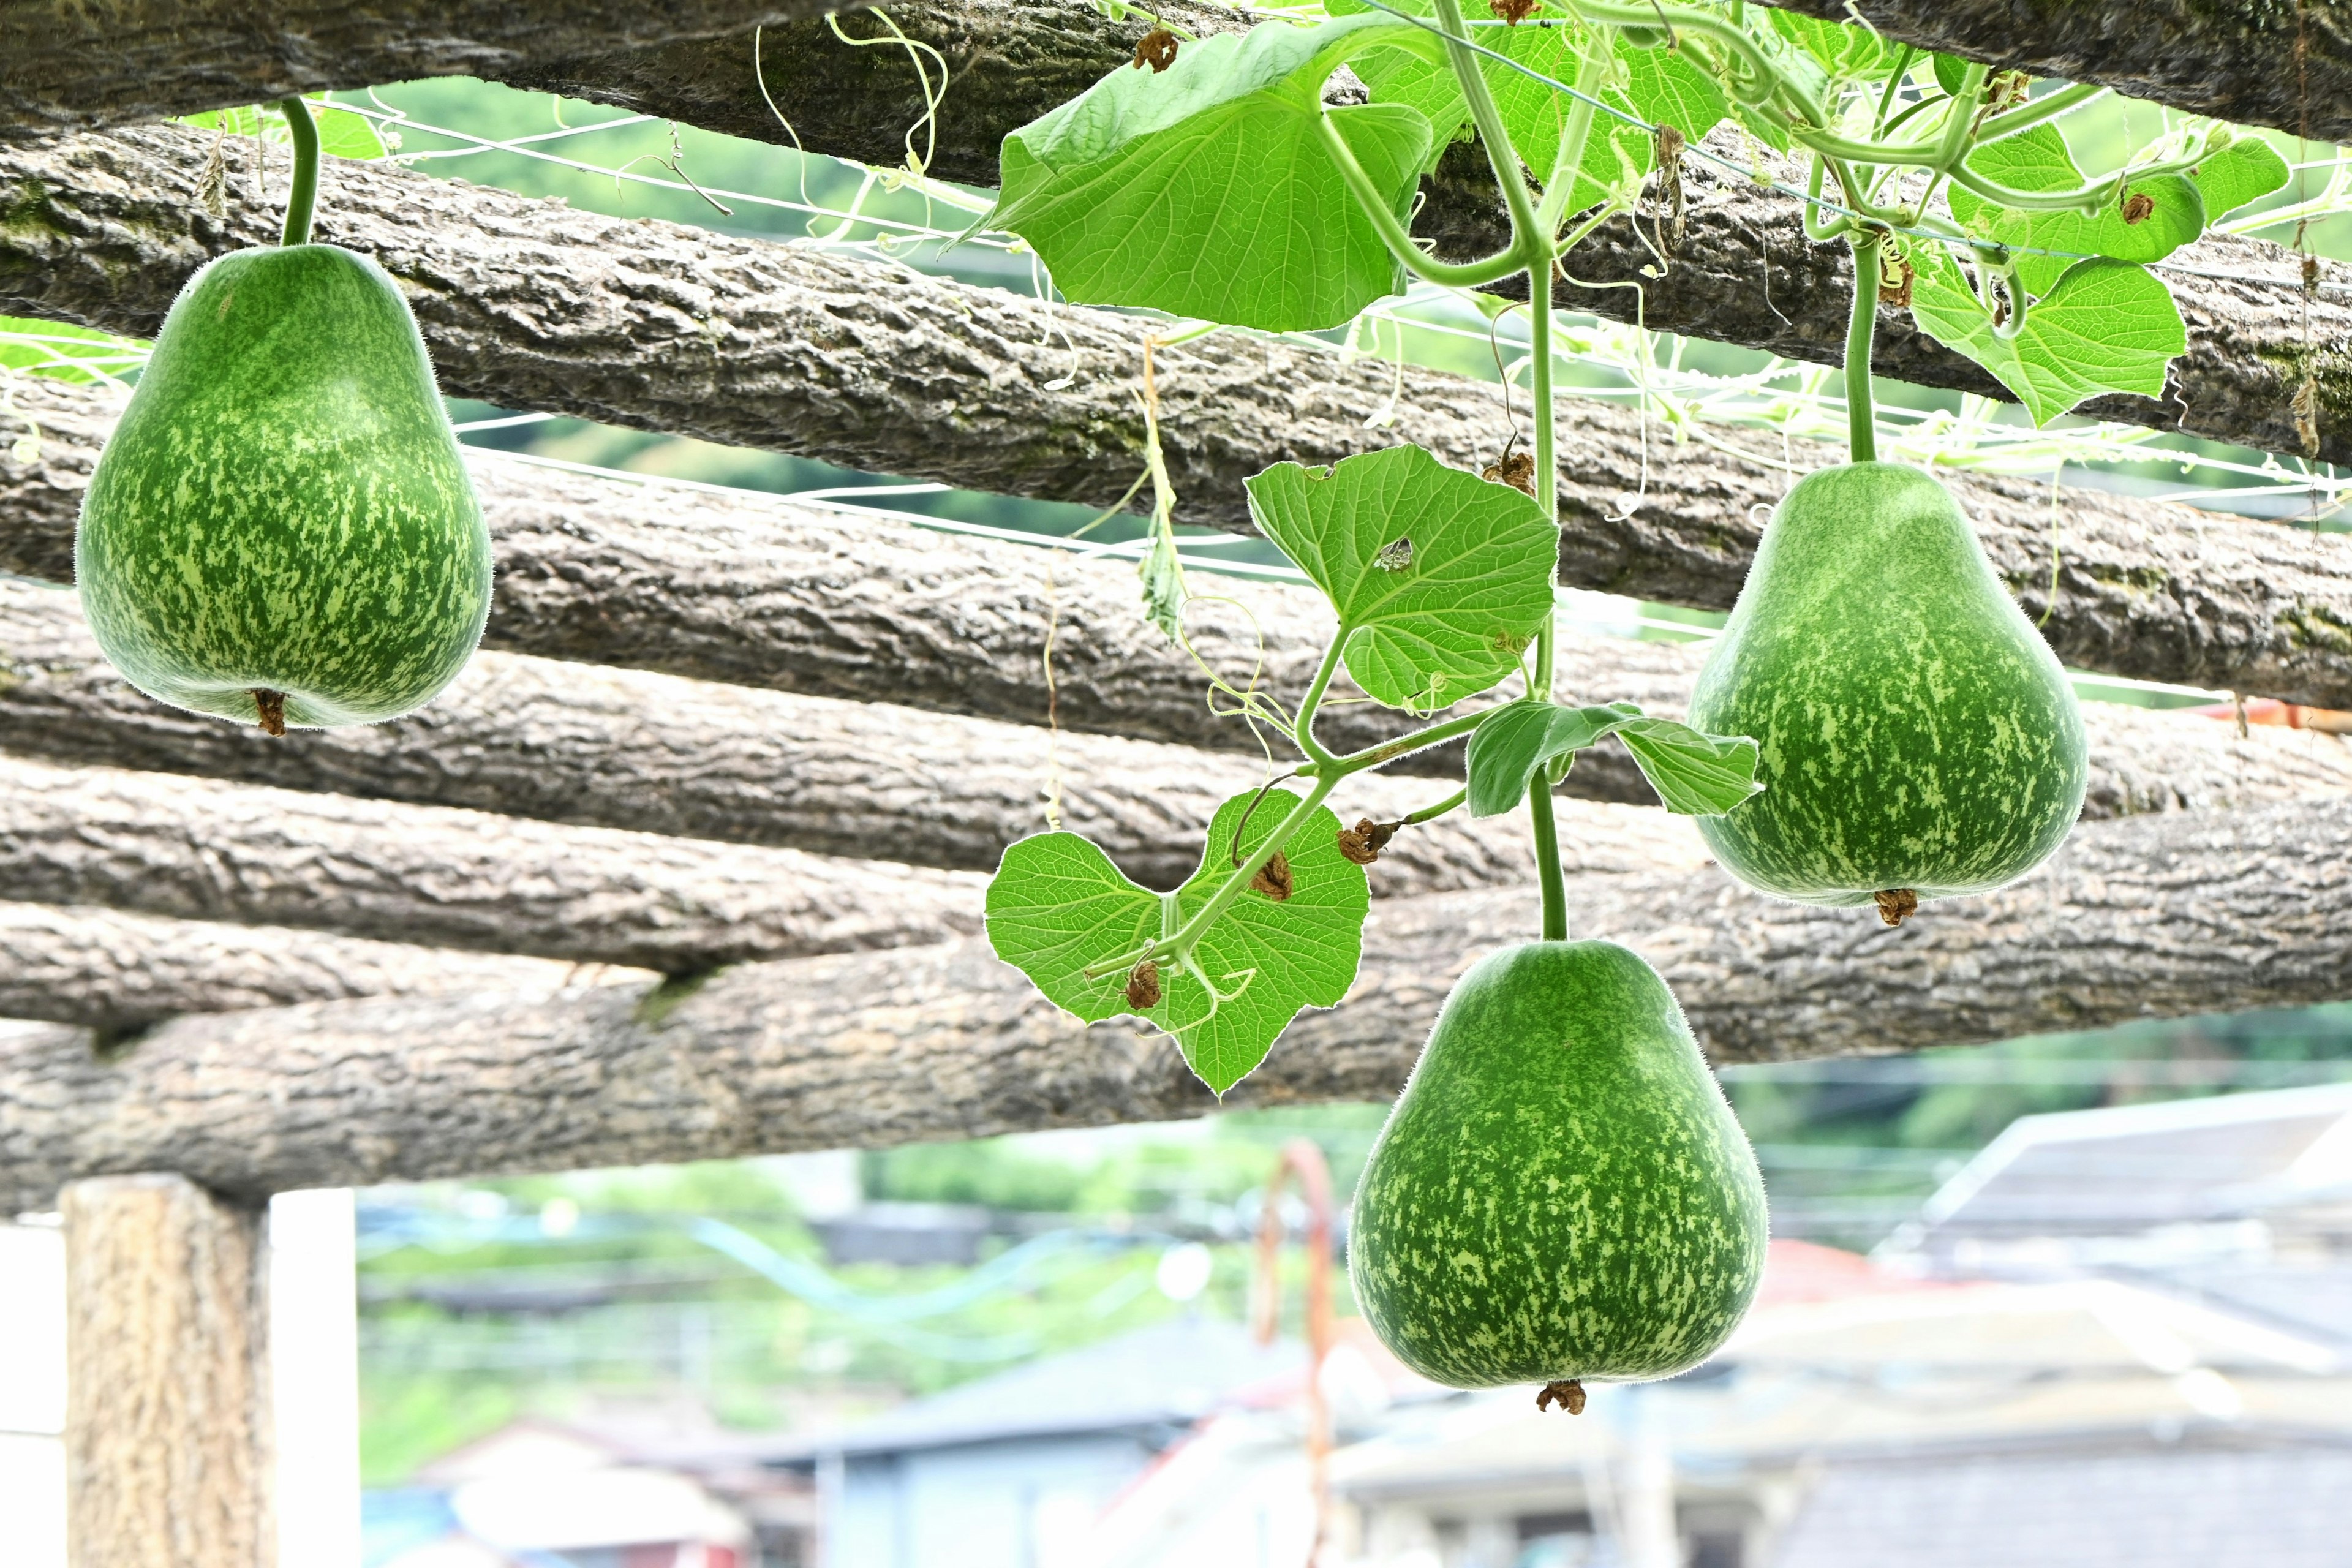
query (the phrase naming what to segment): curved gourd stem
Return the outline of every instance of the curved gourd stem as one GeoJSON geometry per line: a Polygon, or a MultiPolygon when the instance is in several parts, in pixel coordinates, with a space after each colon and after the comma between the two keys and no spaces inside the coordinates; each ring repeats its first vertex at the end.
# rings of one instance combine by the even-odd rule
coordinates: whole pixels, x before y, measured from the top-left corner
{"type": "Polygon", "coordinates": [[[292,247],[309,243],[316,198],[320,153],[318,132],[307,101],[298,95],[279,100],[277,106],[284,114],[293,139],[294,168],[281,240],[282,246],[292,247]]]}
{"type": "Polygon", "coordinates": [[[1857,230],[1850,241],[1854,265],[1854,291],[1845,348],[1844,374],[1850,428],[1850,460],[1857,463],[1875,460],[1874,407],[1871,387],[1870,362],[1878,297],[1882,237],[1876,231],[1857,230]]]}

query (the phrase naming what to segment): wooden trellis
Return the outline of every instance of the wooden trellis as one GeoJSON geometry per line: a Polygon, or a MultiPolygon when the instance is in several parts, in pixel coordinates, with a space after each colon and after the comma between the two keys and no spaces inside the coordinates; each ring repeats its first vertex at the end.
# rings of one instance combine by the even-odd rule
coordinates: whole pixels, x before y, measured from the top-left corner
{"type": "MultiPolygon", "coordinates": [[[[40,432],[0,464],[0,1014],[56,1024],[0,1055],[0,1194],[13,1211],[63,1204],[72,1262],[74,1550],[92,1568],[260,1565],[271,1557],[257,1205],[290,1187],[917,1140],[1191,1113],[1209,1104],[1163,1040],[1124,1022],[1085,1028],[1043,1002],[977,942],[980,873],[1040,818],[1046,626],[1055,628],[1060,812],[1150,879],[1181,877],[1214,803],[1258,777],[1245,734],[1206,715],[1193,667],[1139,622],[1125,570],[829,512],[482,462],[500,578],[487,652],[438,704],[411,721],[276,743],[146,702],[102,665],[64,583],[79,495],[115,411],[101,391],[16,379],[7,413],[40,432]]],[[[2127,1018],[2352,997],[2352,746],[2326,735],[2095,710],[2091,820],[2042,877],[1897,931],[1739,891],[1604,753],[1579,763],[1562,823],[1582,931],[1628,940],[1661,964],[1721,1060],[1913,1047],[2127,1018]]],[[[1052,500],[1113,500],[1133,475],[1139,323],[684,226],[616,220],[382,167],[338,168],[319,237],[373,254],[406,284],[449,392],[1052,500]]],[[[464,72],[782,141],[749,70],[757,24],[771,91],[808,148],[887,162],[916,109],[886,52],[832,49],[807,5],[373,6],[90,6],[0,0],[0,310],[144,335],[195,267],[274,230],[239,180],[216,216],[200,194],[210,138],[143,121],[321,88],[464,72]]],[[[2105,671],[2352,709],[2352,541],[2142,502],[2076,497],[2053,583],[2045,489],[1979,478],[1958,483],[1998,566],[2070,662],[2105,671]]],[[[2108,10],[2051,0],[2047,29],[2017,26],[2012,6],[1863,0],[1892,36],[2324,138],[2352,134],[2352,44],[2332,9],[2168,0],[2130,26],[2082,29],[2108,10]]],[[[1391,394],[1389,371],[1227,333],[1160,360],[1161,419],[1187,521],[1243,529],[1242,477],[1283,457],[1318,462],[1408,438],[1471,467],[1495,446],[1492,394],[1453,376],[1408,372],[1392,430],[1360,423],[1391,394]]],[[[1378,869],[1364,974],[1348,1007],[1307,1017],[1241,1098],[1309,1100],[1392,1092],[1449,982],[1478,950],[1531,927],[1519,845],[1452,819],[1401,838],[1378,869]]],[[[2273,247],[2207,240],[2176,282],[2192,333],[2168,398],[2109,398],[2095,413],[2335,461],[2352,460],[2352,300],[2273,247]],[[2320,391],[2311,448],[2288,405],[2306,370],[2320,391]]],[[[1706,607],[1730,603],[1779,481],[1709,448],[1652,455],[1630,415],[1580,408],[1564,477],[1563,580],[1706,607]]],[[[1646,323],[1804,358],[1835,358],[1846,307],[1843,252],[1807,246],[1784,202],[1695,172],[1689,238],[1664,278],[1628,232],[1605,231],[1579,260],[1589,281],[1638,281],[1646,323]]],[[[892,10],[955,67],[933,172],[986,184],[1001,136],[1127,57],[1145,26],[1076,0],[941,0],[892,10]]],[[[1320,610],[1303,591],[1258,584],[1200,623],[1204,655],[1302,681],[1320,610]]],[[[1562,647],[1566,684],[1677,712],[1696,660],[1675,646],[1590,639],[1562,647]]],[[[1465,157],[1433,179],[1423,227],[1451,255],[1496,233],[1496,193],[1465,157]]],[[[1913,382],[1985,391],[1984,374],[1910,329],[1884,322],[1875,363],[1913,382]]],[[[1383,816],[1417,791],[1369,778],[1337,804],[1383,816]]],[[[1561,287],[1563,305],[1628,316],[1634,294],[1561,287]]],[[[1333,713],[1333,739],[1368,744],[1385,721],[1364,707],[1333,713]]],[[[1237,26],[1230,14],[1181,9],[1195,31],[1237,26]]]]}

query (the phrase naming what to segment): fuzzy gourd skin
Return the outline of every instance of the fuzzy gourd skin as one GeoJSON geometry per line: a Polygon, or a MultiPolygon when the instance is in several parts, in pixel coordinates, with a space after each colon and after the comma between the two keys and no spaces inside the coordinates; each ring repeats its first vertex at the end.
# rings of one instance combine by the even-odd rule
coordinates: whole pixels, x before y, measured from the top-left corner
{"type": "Polygon", "coordinates": [[[394,283],[373,261],[332,246],[309,245],[235,253],[210,263],[181,292],[87,493],[76,542],[77,587],[92,629],[110,662],[142,692],[182,708],[255,723],[257,690],[283,693],[287,724],[326,727],[383,721],[418,708],[454,679],[478,642],[488,609],[491,567],[488,531],[414,320],[394,283]]]}
{"type": "Polygon", "coordinates": [[[1456,1388],[1592,1378],[1633,1381],[1667,1377],[1698,1363],[1721,1345],[1745,1313],[1759,1281],[1768,1234],[1765,1197],[1756,1160],[1665,984],[1640,956],[1612,942],[1547,941],[1506,949],[1479,961],[1454,988],[1373,1151],[1358,1190],[1349,1232],[1349,1271],[1358,1303],[1386,1345],[1417,1373],[1456,1388]]]}
{"type": "Polygon", "coordinates": [[[2073,689],[2058,661],[1993,572],[1958,506],[1936,480],[1908,466],[1872,462],[1821,470],[1798,482],[1776,510],[1727,626],[1699,676],[1689,715],[1699,729],[1757,738],[1763,793],[1728,815],[1696,819],[1717,860],[1749,887],[1798,902],[1861,905],[1882,890],[1910,889],[1922,899],[1989,891],[2021,878],[2056,849],[2080,814],[2087,776],[2084,726],[2073,689]]]}

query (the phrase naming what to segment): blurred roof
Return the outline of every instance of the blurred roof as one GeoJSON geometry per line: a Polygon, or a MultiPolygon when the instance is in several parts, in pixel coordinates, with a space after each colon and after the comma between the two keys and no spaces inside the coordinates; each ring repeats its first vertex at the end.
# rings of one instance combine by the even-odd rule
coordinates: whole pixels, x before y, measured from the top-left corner
{"type": "Polygon", "coordinates": [[[1187,1426],[1216,1410],[1245,1403],[1264,1386],[1296,1376],[1305,1361],[1304,1347],[1287,1340],[1265,1347],[1242,1325],[1194,1317],[1148,1327],[1080,1350],[1041,1359],[901,1406],[875,1420],[837,1433],[798,1437],[768,1451],[772,1462],[805,1465],[822,1454],[861,1456],[1028,1437],[1112,1432],[1160,1433],[1187,1426]]]}
{"type": "Polygon", "coordinates": [[[2021,1117],[1931,1196],[1921,1214],[1922,1237],[1928,1245],[1960,1235],[2112,1234],[2165,1225],[2231,1220],[2303,1205],[2352,1205],[2352,1083],[2021,1117]]]}
{"type": "Polygon", "coordinates": [[[1979,1568],[1985,1564],[2064,1564],[2066,1568],[2208,1568],[2240,1563],[2273,1568],[2337,1568],[2347,1561],[2344,1500],[2352,1496],[2352,1448],[2186,1450],[2093,1455],[1979,1456],[1934,1461],[1842,1463],[1825,1471],[1799,1510],[1772,1558],[1773,1568],[1979,1568]]]}

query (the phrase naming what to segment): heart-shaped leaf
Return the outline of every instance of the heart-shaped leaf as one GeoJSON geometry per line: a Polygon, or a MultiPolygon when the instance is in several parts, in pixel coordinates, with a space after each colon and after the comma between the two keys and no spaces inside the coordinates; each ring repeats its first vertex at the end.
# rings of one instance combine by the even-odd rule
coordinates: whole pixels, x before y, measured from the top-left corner
{"type": "Polygon", "coordinates": [[[1257,1066],[1284,1028],[1306,1006],[1336,1006],[1354,981],[1369,898],[1366,873],[1339,851],[1339,820],[1318,806],[1285,847],[1286,876],[1248,889],[1206,930],[1187,964],[1162,964],[1148,978],[1125,972],[1090,980],[1083,972],[1172,932],[1206,904],[1239,861],[1246,863],[1297,804],[1297,796],[1278,789],[1234,796],[1214,814],[1201,868],[1175,894],[1157,894],[1128,879],[1092,842],[1066,831],[1033,836],[1008,847],[987,895],[987,931],[997,955],[1022,970],[1048,999],[1089,1023],[1124,1013],[1139,1016],[1175,1036],[1189,1065],[1219,1095],[1257,1066]]]}
{"type": "MultiPolygon", "coordinates": [[[[1281,22],[1183,44],[1165,72],[1120,66],[1083,94],[1007,136],[1001,151],[1001,195],[992,224],[1020,235],[1042,256],[1066,296],[1078,302],[1156,309],[1178,315],[1277,331],[1338,326],[1402,285],[1400,268],[1350,192],[1319,131],[1322,84],[1339,65],[1377,36],[1413,31],[1385,16],[1345,17],[1306,28],[1281,22]]],[[[1418,110],[1391,103],[1328,110],[1333,124],[1401,222],[1431,155],[1432,127],[1418,110]]]]}
{"type": "Polygon", "coordinates": [[[1426,713],[1494,685],[1513,671],[1551,606],[1559,536],[1544,508],[1522,492],[1446,466],[1426,451],[1410,445],[1347,458],[1329,469],[1280,463],[1246,481],[1253,516],[1262,530],[1327,594],[1339,615],[1346,668],[1366,693],[1387,706],[1426,713]]]}
{"type": "Polygon", "coordinates": [[[2185,326],[2168,289],[2141,265],[2099,258],[2074,263],[2042,299],[2033,303],[2023,327],[2012,333],[2000,330],[1943,246],[1921,243],[1909,253],[1916,273],[1912,310],[1919,327],[1941,342],[1983,365],[2019,398],[2038,426],[2103,392],[2161,394],[2168,363],[2186,350],[2185,326]]]}

